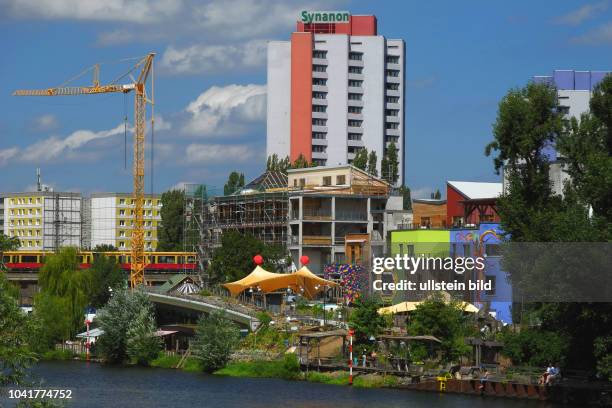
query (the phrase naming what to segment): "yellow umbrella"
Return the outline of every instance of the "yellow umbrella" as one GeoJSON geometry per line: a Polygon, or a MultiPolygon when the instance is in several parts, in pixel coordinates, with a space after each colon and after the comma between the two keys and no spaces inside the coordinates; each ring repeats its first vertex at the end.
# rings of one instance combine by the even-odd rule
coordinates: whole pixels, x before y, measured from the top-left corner
{"type": "Polygon", "coordinates": [[[293,280],[293,285],[292,289],[299,291],[306,297],[310,299],[314,298],[316,294],[322,291],[326,288],[338,286],[338,284],[332,281],[321,278],[314,274],[305,265],[302,268],[290,275],[293,280]]]}
{"type": "MultiPolygon", "coordinates": [[[[413,311],[423,302],[410,302],[406,301],[391,306],[379,308],[378,311],[379,314],[394,314],[405,313],[413,311]]],[[[480,310],[478,308],[470,303],[466,302],[461,302],[460,306],[463,311],[469,313],[476,313],[480,310]]],[[[450,303],[447,300],[446,303],[450,303]]]]}

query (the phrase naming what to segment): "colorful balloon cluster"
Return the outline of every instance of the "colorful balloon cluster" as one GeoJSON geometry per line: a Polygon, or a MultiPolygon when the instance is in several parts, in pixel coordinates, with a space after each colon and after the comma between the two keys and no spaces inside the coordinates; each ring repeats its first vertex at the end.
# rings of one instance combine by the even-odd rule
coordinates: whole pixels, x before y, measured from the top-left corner
{"type": "Polygon", "coordinates": [[[341,287],[343,288],[344,298],[347,303],[352,303],[360,296],[362,291],[366,288],[367,282],[367,277],[364,269],[361,265],[345,264],[329,264],[324,266],[324,271],[325,279],[339,279],[341,287]]]}

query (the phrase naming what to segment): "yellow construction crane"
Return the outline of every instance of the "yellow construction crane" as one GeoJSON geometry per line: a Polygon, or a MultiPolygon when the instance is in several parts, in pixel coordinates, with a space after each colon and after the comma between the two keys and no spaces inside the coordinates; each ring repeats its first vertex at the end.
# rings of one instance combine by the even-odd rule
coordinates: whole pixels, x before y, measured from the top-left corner
{"type": "Polygon", "coordinates": [[[133,182],[134,224],[132,231],[131,244],[131,269],[130,280],[132,288],[144,283],[145,258],[144,253],[144,226],[143,217],[144,195],[145,157],[146,109],[147,102],[151,105],[151,125],[153,130],[154,122],[154,94],[153,61],[155,53],[150,53],[141,59],[124,74],[107,85],[100,85],[99,63],[85,70],[74,78],[59,86],[45,89],[27,90],[18,90],[13,93],[14,96],[67,96],[112,93],[127,93],[134,91],[135,95],[134,112],[134,141],[133,182]],[[65,86],[71,81],[81,76],[87,71],[93,71],[93,86],[65,86]],[[146,93],[146,85],[150,74],[151,76],[150,96],[146,93]],[[124,85],[118,82],[127,77],[132,81],[124,85]],[[138,76],[135,80],[131,73],[139,71],[138,76]]]}

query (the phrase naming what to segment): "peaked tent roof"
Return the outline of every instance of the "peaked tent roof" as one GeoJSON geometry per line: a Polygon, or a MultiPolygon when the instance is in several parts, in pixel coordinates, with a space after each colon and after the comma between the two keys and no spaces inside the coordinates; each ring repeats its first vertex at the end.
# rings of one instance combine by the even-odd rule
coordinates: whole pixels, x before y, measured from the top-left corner
{"type": "Polygon", "coordinates": [[[251,287],[257,286],[257,285],[264,280],[277,277],[280,274],[269,272],[262,268],[261,266],[257,265],[251,273],[245,277],[237,281],[229,283],[222,285],[227,288],[230,292],[232,296],[236,296],[241,292],[251,287]]]}
{"type": "Polygon", "coordinates": [[[498,197],[502,194],[503,188],[503,183],[481,182],[451,181],[446,182],[457,191],[468,199],[493,199],[498,197]]]}
{"type": "Polygon", "coordinates": [[[319,292],[323,291],[325,287],[334,287],[339,285],[337,283],[321,278],[314,274],[305,266],[304,266],[292,274],[294,276],[296,289],[301,291],[302,287],[304,290],[302,294],[308,298],[312,298],[319,292]]]}

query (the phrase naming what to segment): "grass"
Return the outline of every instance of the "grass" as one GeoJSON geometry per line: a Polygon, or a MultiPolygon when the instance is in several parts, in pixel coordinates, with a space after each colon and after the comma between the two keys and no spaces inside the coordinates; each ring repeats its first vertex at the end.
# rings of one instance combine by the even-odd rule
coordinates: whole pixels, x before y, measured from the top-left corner
{"type": "Polygon", "coordinates": [[[299,376],[299,365],[294,355],[286,355],[284,360],[264,361],[232,362],[225,367],[215,372],[215,374],[236,377],[278,378],[285,379],[297,379],[299,376]]]}
{"type": "Polygon", "coordinates": [[[175,368],[179,362],[181,357],[180,355],[167,355],[160,353],[157,358],[151,361],[150,364],[151,367],[166,368],[175,368]]]}
{"type": "Polygon", "coordinates": [[[314,371],[308,373],[306,380],[312,382],[335,385],[348,385],[349,381],[349,377],[347,373],[342,372],[338,372],[324,373],[314,371]]]}
{"type": "MultiPolygon", "coordinates": [[[[385,376],[375,375],[363,375],[354,377],[353,382],[353,387],[364,388],[372,388],[391,387],[399,384],[399,379],[395,376],[389,375],[385,376]]],[[[345,372],[331,372],[327,373],[313,372],[308,372],[307,381],[335,385],[348,385],[349,381],[349,375],[345,372]]]]}
{"type": "Polygon", "coordinates": [[[40,356],[41,360],[68,360],[73,359],[74,355],[70,350],[49,350],[45,352],[40,356]]]}

